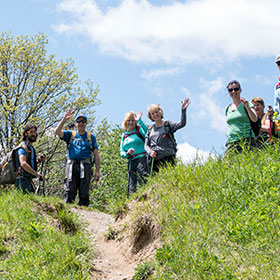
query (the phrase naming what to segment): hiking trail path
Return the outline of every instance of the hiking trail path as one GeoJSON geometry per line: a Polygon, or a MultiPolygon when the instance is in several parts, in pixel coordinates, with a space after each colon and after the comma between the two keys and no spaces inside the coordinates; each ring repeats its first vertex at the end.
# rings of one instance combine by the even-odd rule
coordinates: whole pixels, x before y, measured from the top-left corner
{"type": "Polygon", "coordinates": [[[92,279],[103,280],[131,280],[135,273],[135,269],[139,263],[131,255],[130,249],[122,243],[118,242],[114,240],[106,241],[104,235],[108,233],[108,229],[115,221],[113,217],[109,215],[104,213],[87,210],[80,208],[72,208],[72,211],[77,214],[80,218],[86,225],[86,229],[89,233],[92,238],[92,241],[95,253],[94,257],[92,273],[93,277],[92,279]]]}

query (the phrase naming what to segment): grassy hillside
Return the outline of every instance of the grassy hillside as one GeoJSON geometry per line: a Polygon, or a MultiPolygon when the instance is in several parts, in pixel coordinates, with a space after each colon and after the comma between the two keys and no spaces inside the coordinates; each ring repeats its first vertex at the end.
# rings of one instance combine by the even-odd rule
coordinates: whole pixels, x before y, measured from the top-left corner
{"type": "Polygon", "coordinates": [[[29,195],[24,196],[12,191],[7,193],[1,190],[0,195],[0,234],[1,238],[0,249],[0,279],[20,279],[25,280],[38,279],[42,280],[49,279],[88,279],[88,274],[90,267],[90,259],[92,255],[89,246],[89,242],[82,232],[82,226],[75,215],[71,214],[59,200],[54,198],[45,198],[37,196],[29,195]]]}
{"type": "MultiPolygon", "coordinates": [[[[131,231],[136,243],[142,242],[141,235],[145,237],[147,242],[153,238],[153,233],[149,235],[149,230],[159,232],[163,245],[156,251],[154,260],[145,262],[139,266],[133,279],[137,280],[152,279],[173,280],[188,279],[245,279],[268,280],[280,278],[280,160],[280,148],[277,146],[263,151],[259,151],[210,160],[204,164],[197,162],[187,167],[180,164],[175,168],[164,169],[156,176],[150,179],[147,185],[133,197],[139,199],[132,202],[134,209],[131,224],[126,224],[127,229],[131,231]],[[153,268],[153,275],[149,276],[153,268]]],[[[6,192],[2,190],[0,194],[0,279],[88,279],[92,261],[92,254],[89,243],[83,232],[83,226],[74,214],[70,213],[68,207],[55,198],[46,198],[38,196],[24,196],[12,191],[6,192]]],[[[124,201],[120,200],[112,203],[112,209],[116,212],[124,201]]]]}
{"type": "Polygon", "coordinates": [[[149,215],[153,222],[161,226],[161,235],[164,245],[156,251],[154,279],[246,279],[280,279],[280,151],[279,146],[275,148],[257,152],[230,156],[223,159],[212,159],[203,165],[198,162],[188,167],[179,164],[175,169],[164,170],[152,180],[147,188],[152,188],[148,200],[143,202],[142,209],[138,210],[138,215],[149,215]]]}

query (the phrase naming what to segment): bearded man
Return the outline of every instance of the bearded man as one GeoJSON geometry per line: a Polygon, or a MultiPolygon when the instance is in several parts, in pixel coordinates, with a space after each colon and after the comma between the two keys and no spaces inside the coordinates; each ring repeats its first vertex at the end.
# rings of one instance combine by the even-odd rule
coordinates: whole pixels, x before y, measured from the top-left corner
{"type": "MultiPolygon", "coordinates": [[[[22,137],[23,142],[21,142],[17,151],[16,164],[17,170],[17,177],[15,181],[15,184],[18,190],[23,192],[24,194],[29,193],[35,193],[34,184],[31,178],[39,178],[39,180],[45,180],[45,175],[37,172],[37,161],[35,149],[32,144],[36,141],[37,137],[37,129],[36,125],[32,124],[27,124],[24,129],[22,137]]],[[[41,161],[45,160],[45,156],[41,156],[40,159],[41,161]]]]}

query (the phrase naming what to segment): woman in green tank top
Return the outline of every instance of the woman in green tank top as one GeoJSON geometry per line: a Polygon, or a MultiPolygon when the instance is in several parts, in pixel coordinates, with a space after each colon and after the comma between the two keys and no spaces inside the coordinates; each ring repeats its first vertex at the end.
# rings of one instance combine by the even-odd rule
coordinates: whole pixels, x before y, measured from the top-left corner
{"type": "Polygon", "coordinates": [[[257,117],[253,104],[241,96],[241,92],[242,90],[239,82],[235,80],[228,83],[227,88],[229,94],[232,99],[232,103],[226,109],[226,119],[228,126],[228,140],[226,145],[227,149],[226,154],[229,150],[233,150],[240,154],[244,147],[250,148],[256,147],[255,135],[252,129],[251,125],[251,121],[256,123],[257,117]]]}

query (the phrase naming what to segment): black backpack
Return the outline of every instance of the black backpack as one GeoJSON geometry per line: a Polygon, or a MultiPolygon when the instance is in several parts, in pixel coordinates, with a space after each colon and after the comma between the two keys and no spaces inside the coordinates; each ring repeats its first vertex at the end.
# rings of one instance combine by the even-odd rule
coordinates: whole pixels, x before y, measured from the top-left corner
{"type": "Polygon", "coordinates": [[[258,120],[255,122],[252,121],[249,116],[247,109],[246,109],[244,105],[245,112],[246,112],[248,117],[250,121],[251,127],[256,137],[257,136],[258,136],[260,132],[261,126],[261,122],[258,121],[258,120]]]}

